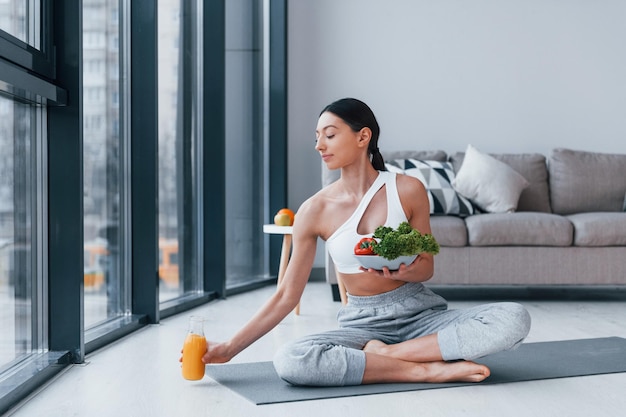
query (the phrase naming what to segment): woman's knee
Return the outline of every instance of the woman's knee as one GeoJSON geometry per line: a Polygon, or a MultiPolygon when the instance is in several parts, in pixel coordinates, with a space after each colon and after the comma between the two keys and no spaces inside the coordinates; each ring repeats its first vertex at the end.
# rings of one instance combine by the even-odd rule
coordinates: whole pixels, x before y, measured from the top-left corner
{"type": "Polygon", "coordinates": [[[361,383],[365,367],[365,355],[362,350],[311,340],[300,340],[284,346],[277,351],[274,358],[274,366],[280,378],[294,385],[317,386],[332,386],[357,385],[361,383]]]}
{"type": "Polygon", "coordinates": [[[525,339],[529,332],[531,327],[531,317],[527,309],[522,304],[510,302],[511,303],[501,303],[507,317],[508,327],[510,330],[516,346],[518,345],[525,339]]]}
{"type": "Polygon", "coordinates": [[[309,363],[310,353],[312,346],[296,342],[285,345],[278,350],[274,356],[273,363],[276,371],[280,378],[294,385],[311,385],[311,374],[310,369],[313,369],[309,363]]]}

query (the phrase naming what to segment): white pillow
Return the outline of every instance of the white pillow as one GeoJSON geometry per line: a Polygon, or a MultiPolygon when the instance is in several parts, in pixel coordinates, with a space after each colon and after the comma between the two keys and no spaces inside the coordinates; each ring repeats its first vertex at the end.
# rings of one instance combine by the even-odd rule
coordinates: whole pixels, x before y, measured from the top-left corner
{"type": "Polygon", "coordinates": [[[507,164],[479,151],[471,145],[468,145],[463,162],[452,184],[458,193],[471,200],[484,211],[496,213],[512,212],[516,210],[520,194],[529,184],[526,179],[507,164]]]}

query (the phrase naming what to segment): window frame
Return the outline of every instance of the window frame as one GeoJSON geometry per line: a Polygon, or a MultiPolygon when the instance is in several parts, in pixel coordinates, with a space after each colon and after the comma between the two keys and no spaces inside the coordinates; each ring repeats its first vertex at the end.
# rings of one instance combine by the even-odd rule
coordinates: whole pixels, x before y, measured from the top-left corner
{"type": "Polygon", "coordinates": [[[56,67],[54,57],[54,48],[53,37],[51,33],[53,15],[52,2],[46,1],[39,1],[39,28],[35,31],[39,33],[38,43],[39,48],[21,40],[0,28],[0,56],[18,65],[27,70],[38,74],[50,80],[56,79],[56,67]]]}
{"type": "Polygon", "coordinates": [[[54,53],[53,38],[51,31],[53,15],[51,2],[40,1],[40,50],[34,47],[3,30],[0,29],[0,93],[17,100],[46,105],[65,105],[67,101],[67,91],[59,86],[54,82],[56,78],[56,63],[54,53]]]}

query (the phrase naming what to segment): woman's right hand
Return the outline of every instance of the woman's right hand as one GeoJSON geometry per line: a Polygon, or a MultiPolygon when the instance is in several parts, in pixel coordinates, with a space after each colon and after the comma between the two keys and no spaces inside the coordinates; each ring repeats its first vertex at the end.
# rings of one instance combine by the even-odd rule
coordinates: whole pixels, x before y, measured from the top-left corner
{"type": "Polygon", "coordinates": [[[207,341],[207,349],[206,353],[202,356],[202,362],[206,364],[215,363],[224,363],[230,361],[234,355],[230,354],[229,343],[223,343],[213,342],[207,341]]]}

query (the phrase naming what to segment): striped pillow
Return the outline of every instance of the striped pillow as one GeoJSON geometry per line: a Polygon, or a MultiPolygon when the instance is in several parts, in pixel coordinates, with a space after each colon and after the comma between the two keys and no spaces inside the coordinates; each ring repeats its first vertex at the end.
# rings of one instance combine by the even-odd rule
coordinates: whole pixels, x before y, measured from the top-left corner
{"type": "Polygon", "coordinates": [[[405,159],[396,159],[385,162],[388,171],[409,175],[418,179],[424,184],[427,191],[430,205],[430,213],[435,215],[440,214],[448,215],[467,216],[475,213],[475,208],[469,200],[457,193],[451,184],[455,176],[453,168],[451,163],[431,160],[405,159]]]}

